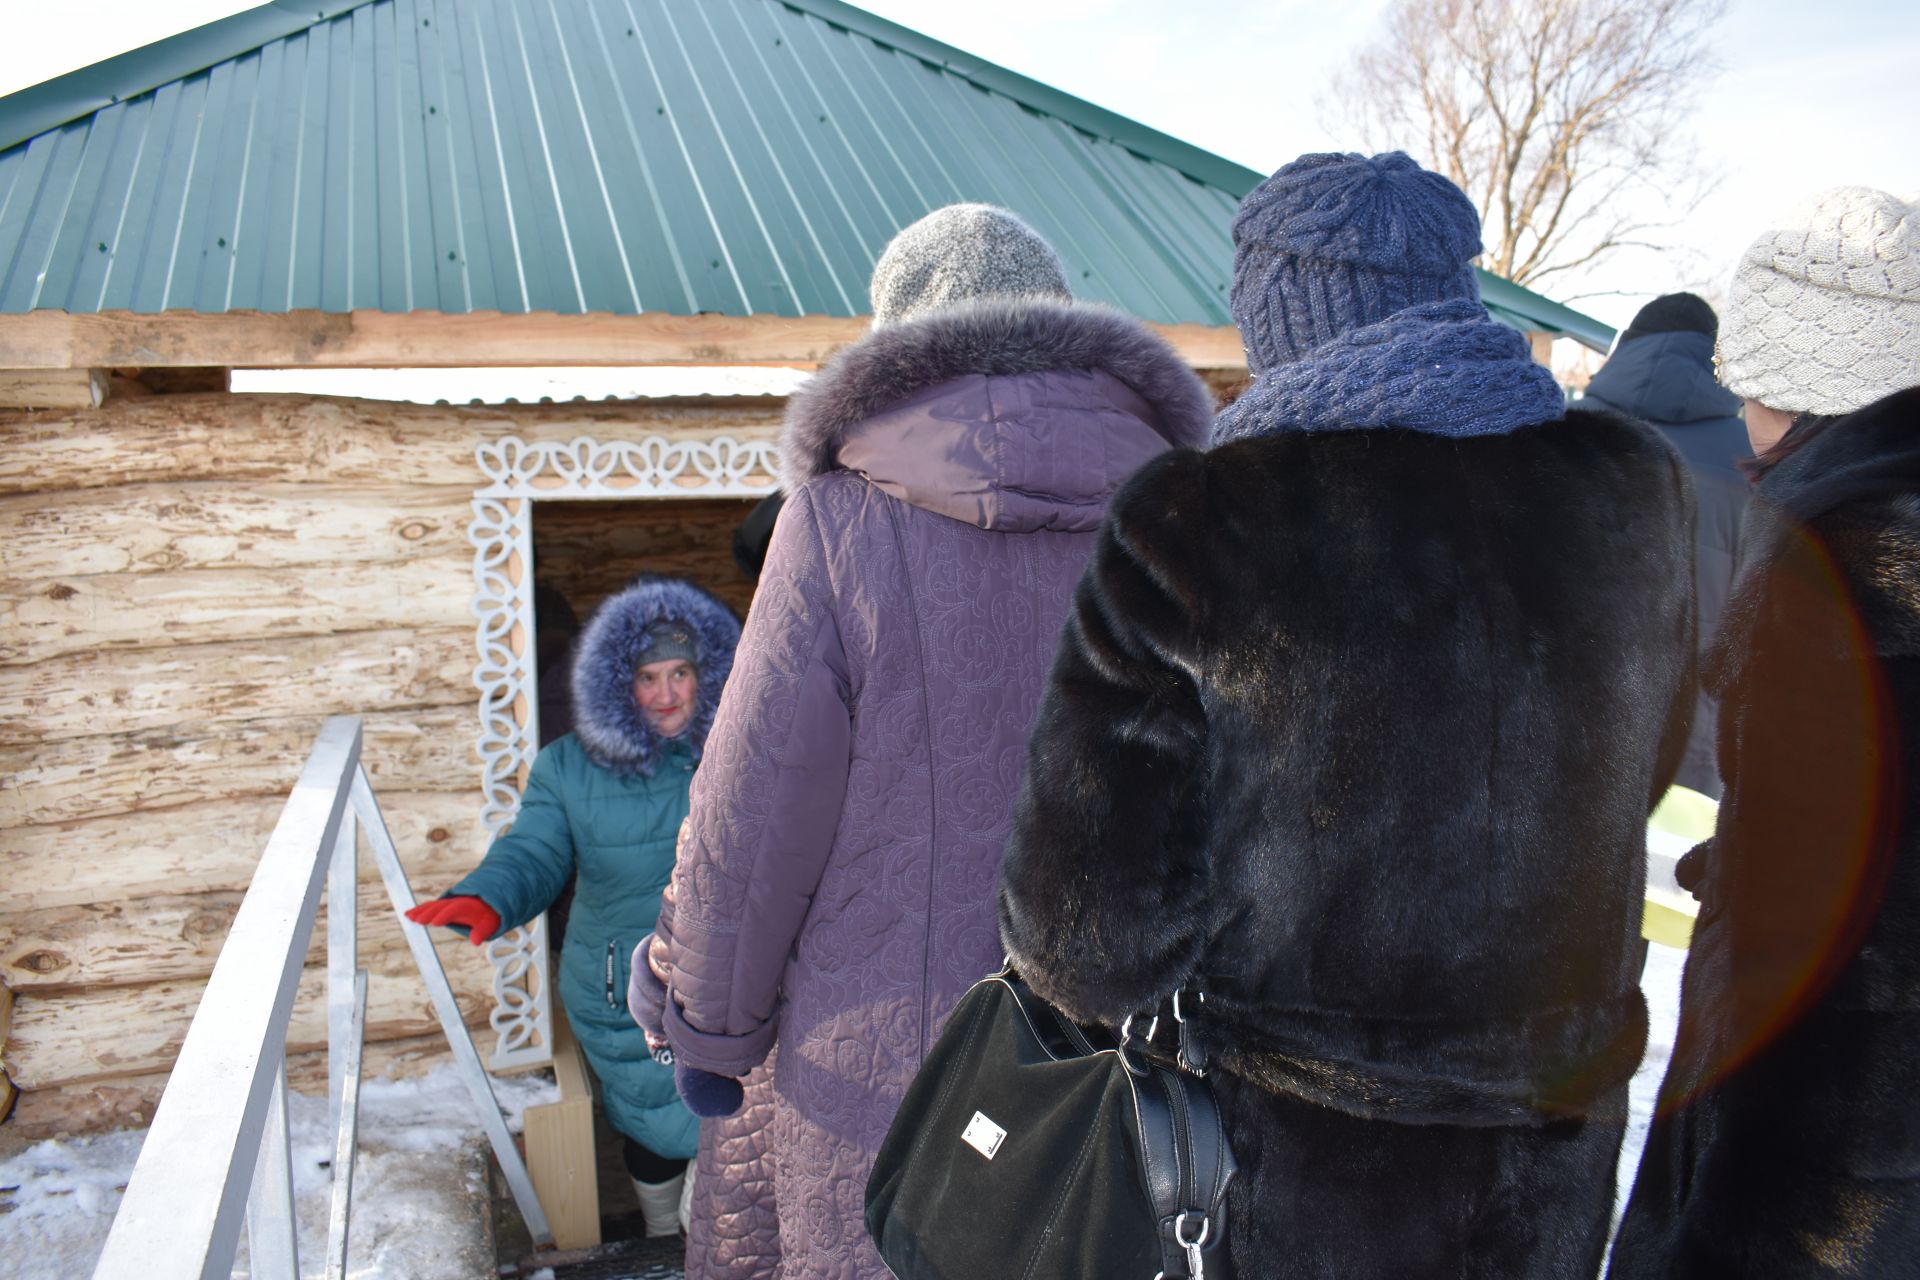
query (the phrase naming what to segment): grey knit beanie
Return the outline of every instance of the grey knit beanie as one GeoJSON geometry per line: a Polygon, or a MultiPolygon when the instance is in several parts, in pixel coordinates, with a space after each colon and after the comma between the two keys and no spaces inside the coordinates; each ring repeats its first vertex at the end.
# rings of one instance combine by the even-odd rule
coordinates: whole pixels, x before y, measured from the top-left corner
{"type": "Polygon", "coordinates": [[[966,203],[947,206],[926,215],[897,234],[880,257],[871,282],[874,328],[891,325],[973,298],[992,295],[1027,295],[1071,301],[1065,271],[1051,246],[1029,226],[1008,210],[985,204],[966,203]]]}
{"type": "Polygon", "coordinates": [[[1885,192],[1865,187],[1840,187],[1824,193],[1754,241],[1736,266],[1720,331],[1716,357],[1722,383],[1735,394],[1785,413],[1849,414],[1895,391],[1920,384],[1920,209],[1885,192]]]}
{"type": "Polygon", "coordinates": [[[1291,362],[1345,333],[1416,305],[1480,297],[1471,262],[1481,251],[1479,215],[1464,193],[1447,178],[1426,170],[1401,151],[1368,157],[1357,154],[1308,154],[1282,167],[1244,198],[1231,226],[1236,253],[1230,303],[1253,374],[1291,362]]]}

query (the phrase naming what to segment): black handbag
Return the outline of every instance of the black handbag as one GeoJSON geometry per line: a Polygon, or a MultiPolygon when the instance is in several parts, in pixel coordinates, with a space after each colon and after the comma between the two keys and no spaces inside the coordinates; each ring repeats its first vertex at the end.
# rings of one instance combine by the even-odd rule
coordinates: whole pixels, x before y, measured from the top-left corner
{"type": "Polygon", "coordinates": [[[1174,1000],[1180,1054],[1170,1063],[1151,1050],[1152,1034],[1134,1040],[1130,1018],[1118,1036],[1073,1024],[1006,969],[978,983],[964,995],[913,1082],[879,1151],[866,1191],[865,1225],[888,1268],[902,1280],[1218,1280],[1229,1275],[1225,1250],[1227,1191],[1237,1165],[1177,995],[1174,1000]]]}

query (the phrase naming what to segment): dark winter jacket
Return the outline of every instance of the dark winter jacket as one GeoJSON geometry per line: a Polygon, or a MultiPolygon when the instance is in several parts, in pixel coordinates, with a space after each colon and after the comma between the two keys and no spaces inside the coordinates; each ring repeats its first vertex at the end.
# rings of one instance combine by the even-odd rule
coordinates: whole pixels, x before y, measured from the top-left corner
{"type": "MultiPolygon", "coordinates": [[[[1034,708],[1065,610],[1109,497],[1132,472],[1170,446],[1203,440],[1212,414],[1208,393],[1174,353],[1135,321],[1094,307],[1006,300],[972,303],[879,330],[841,353],[793,400],[781,445],[787,492],[730,687],[694,792],[692,822],[660,933],[672,964],[665,1023],[679,1059],[710,1072],[743,1074],[775,1045],[770,1160],[785,1278],[877,1279],[888,1274],[862,1229],[864,1188],[873,1158],[904,1091],[959,995],[998,962],[992,895],[1034,708]]],[[[701,1181],[695,1214],[745,1211],[741,1194],[701,1181]]],[[[693,1256],[689,1276],[722,1274],[709,1259],[693,1256]]]]}
{"type": "Polygon", "coordinates": [[[625,1007],[629,958],[638,941],[651,930],[673,867],[676,834],[688,810],[689,785],[732,661],[739,625],[722,603],[684,581],[654,579],[606,600],[578,640],[574,668],[575,730],[539,751],[510,832],[495,841],[482,863],[449,892],[480,897],[501,916],[502,930],[522,925],[549,906],[577,876],[557,986],[571,1025],[599,1081],[609,1122],[617,1131],[668,1157],[694,1156],[699,1124],[676,1096],[671,1069],[655,1063],[625,1007]],[[690,623],[700,637],[699,706],[688,729],[678,738],[663,741],[647,724],[632,693],[635,668],[647,660],[639,640],[649,626],[667,617],[690,623]]]}
{"type": "MultiPolygon", "coordinates": [[[[1738,558],[1738,536],[1751,488],[1739,465],[1752,455],[1737,397],[1717,384],[1712,363],[1713,338],[1702,332],[1674,330],[1624,339],[1591,382],[1581,407],[1611,410],[1652,423],[1678,449],[1694,480],[1698,511],[1694,540],[1694,571],[1701,654],[1712,644],[1733,580],[1738,558]]],[[[1722,793],[1714,759],[1716,700],[1702,687],[1696,699],[1693,728],[1677,782],[1716,798],[1722,793]]]]}
{"type": "Polygon", "coordinates": [[[1728,784],[1716,836],[1681,864],[1702,905],[1683,981],[1680,1033],[1609,1272],[1617,1280],[1914,1276],[1920,1273],[1920,826],[1920,388],[1888,398],[1832,425],[1780,465],[1760,485],[1744,531],[1743,565],[1707,675],[1721,698],[1720,763],[1728,784]]]}
{"type": "Polygon", "coordinates": [[[1229,1244],[1242,1276],[1591,1278],[1601,1261],[1629,1079],[1646,1035],[1637,971],[1646,822],[1684,747],[1691,653],[1687,477],[1671,449],[1648,427],[1578,410],[1560,420],[1462,440],[1407,430],[1279,430],[1261,379],[1231,408],[1233,444],[1160,457],[1117,494],[1072,612],[1033,733],[999,904],[1003,939],[1034,988],[1079,1019],[1111,1024],[1190,985],[1206,993],[1200,1021],[1242,1172],[1232,1194],[1229,1244]]]}

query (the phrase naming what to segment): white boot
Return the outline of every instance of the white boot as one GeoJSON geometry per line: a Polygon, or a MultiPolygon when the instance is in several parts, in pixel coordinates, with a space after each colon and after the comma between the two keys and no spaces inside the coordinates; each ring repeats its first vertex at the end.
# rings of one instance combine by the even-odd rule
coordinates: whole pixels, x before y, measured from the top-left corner
{"type": "Polygon", "coordinates": [[[678,1220],[681,1232],[690,1235],[690,1217],[691,1199],[695,1181],[696,1161],[690,1161],[683,1179],[683,1185],[678,1204],[678,1220]]]}
{"type": "Polygon", "coordinates": [[[686,1177],[682,1174],[660,1183],[649,1183],[634,1179],[633,1183],[641,1208],[647,1236],[651,1238],[677,1235],[680,1229],[679,1209],[686,1177]]]}

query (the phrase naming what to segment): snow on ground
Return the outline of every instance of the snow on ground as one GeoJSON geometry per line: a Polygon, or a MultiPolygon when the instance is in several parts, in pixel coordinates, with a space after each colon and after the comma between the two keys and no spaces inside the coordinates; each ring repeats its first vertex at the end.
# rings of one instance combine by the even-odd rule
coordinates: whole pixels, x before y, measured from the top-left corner
{"type": "Polygon", "coordinates": [[[1657,1094],[1672,1052],[1678,1024],[1681,976],[1687,952],[1651,942],[1640,983],[1649,1007],[1648,1041],[1643,1061],[1630,1084],[1630,1116],[1618,1167],[1615,1220],[1624,1208],[1648,1134],[1657,1094]]]}
{"type": "MultiPolygon", "coordinates": [[[[350,1236],[350,1274],[363,1280],[425,1280],[439,1274],[468,1276],[492,1271],[491,1241],[433,1239],[420,1226],[454,1217],[479,1223],[478,1206],[485,1202],[484,1162],[475,1154],[485,1142],[464,1086],[449,1063],[420,1078],[404,1080],[368,1080],[362,1086],[350,1236]],[[472,1250],[485,1251],[476,1269],[472,1250]]],[[[48,1280],[90,1274],[147,1131],[132,1130],[86,1138],[41,1142],[0,1163],[0,1280],[48,1280]]],[[[326,1224],[331,1191],[332,1136],[327,1124],[327,1100],[294,1093],[288,1102],[303,1274],[324,1276],[326,1224]]],[[[511,1128],[518,1132],[525,1107],[558,1100],[554,1085],[537,1077],[506,1077],[491,1082],[511,1128]]]]}

